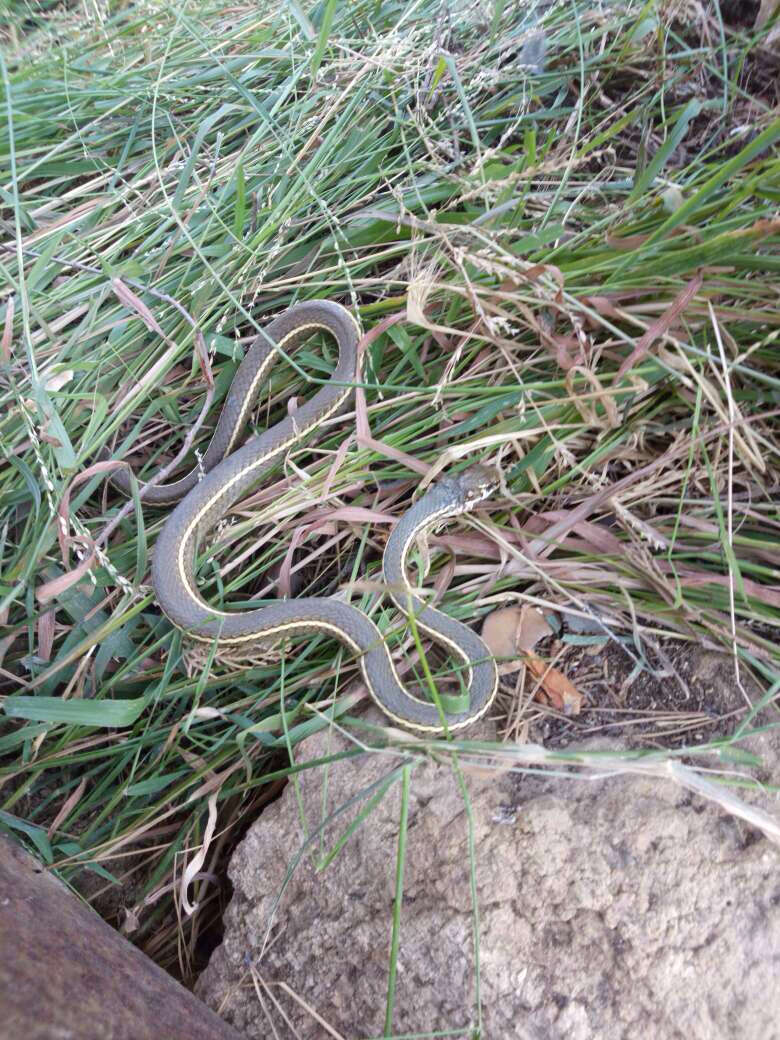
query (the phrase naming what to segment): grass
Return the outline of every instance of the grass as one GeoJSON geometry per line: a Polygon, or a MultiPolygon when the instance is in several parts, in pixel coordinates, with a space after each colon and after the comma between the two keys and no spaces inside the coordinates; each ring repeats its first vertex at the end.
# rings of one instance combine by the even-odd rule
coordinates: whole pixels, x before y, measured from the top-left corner
{"type": "MultiPolygon", "coordinates": [[[[354,308],[366,332],[383,325],[366,348],[356,411],[292,454],[276,482],[245,499],[200,564],[209,599],[250,607],[273,596],[280,567],[299,577],[297,594],[347,592],[407,651],[415,644],[382,605],[376,585],[386,526],[406,508],[422,474],[475,459],[496,461],[508,481],[489,511],[431,541],[457,557],[433,556],[433,575],[448,613],[472,623],[506,602],[533,602],[568,619],[597,617],[639,668],[651,668],[657,646],[702,644],[726,654],[745,697],[729,736],[703,747],[738,757],[736,742],[760,725],[776,725],[780,674],[779,629],[780,195],[776,70],[762,30],[679,3],[629,3],[608,12],[576,1],[549,5],[465,4],[449,20],[431,0],[235,6],[115,2],[62,8],[30,24],[23,4],[0,21],[3,40],[0,435],[0,681],[2,688],[0,823],[71,884],[93,875],[89,896],[111,918],[111,893],[128,912],[125,929],[156,961],[188,978],[197,970],[197,939],[220,909],[217,890],[202,879],[190,888],[197,912],[179,915],[181,873],[205,841],[203,871],[212,872],[283,780],[295,778],[294,746],[333,716],[353,726],[355,662],[320,638],[275,662],[194,659],[157,609],[146,576],[163,514],[121,497],[91,465],[102,452],[130,461],[142,480],[174,461],[198,417],[193,447],[202,449],[244,346],[266,319],[300,298],[330,297],[354,308]]],[[[332,350],[314,340],[277,368],[255,414],[261,427],[330,375],[332,350]]],[[[505,696],[505,724],[513,732],[550,711],[505,696]]],[[[638,753],[582,762],[583,768],[640,769],[638,753]]],[[[684,748],[673,753],[677,780],[697,782],[684,748]]],[[[655,751],[643,768],[666,769],[666,751],[655,751]]],[[[519,769],[541,763],[514,748],[519,769]]],[[[723,786],[707,793],[735,804],[723,786]]]]}

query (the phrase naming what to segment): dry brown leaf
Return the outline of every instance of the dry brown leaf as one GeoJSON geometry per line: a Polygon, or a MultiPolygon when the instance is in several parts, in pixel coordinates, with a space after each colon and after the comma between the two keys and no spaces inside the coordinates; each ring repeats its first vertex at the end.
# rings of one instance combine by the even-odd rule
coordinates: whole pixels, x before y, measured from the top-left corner
{"type": "Polygon", "coordinates": [[[84,776],[77,787],[65,801],[47,830],[47,836],[51,839],[65,819],[67,818],[74,806],[78,803],[82,796],[86,787],[87,780],[84,776]]]}
{"type": "Polygon", "coordinates": [[[482,627],[482,637],[494,657],[499,660],[498,669],[500,674],[508,674],[517,670],[519,666],[519,659],[532,650],[539,640],[552,634],[552,630],[539,609],[530,605],[512,606],[496,610],[486,617],[482,627]]]}
{"type": "Polygon", "coordinates": [[[154,315],[145,303],[118,277],[114,277],[111,282],[114,293],[125,307],[136,312],[148,329],[166,339],[165,334],[154,315]]]}
{"type": "MultiPolygon", "coordinates": [[[[386,443],[373,438],[369,422],[366,398],[364,387],[357,385],[355,393],[355,431],[358,444],[364,446],[398,462],[425,476],[431,468],[419,460],[386,443]]],[[[359,369],[358,373],[358,385],[360,379],[360,363],[367,347],[391,326],[405,320],[408,312],[402,311],[387,316],[360,339],[358,346],[359,369]]]]}
{"type": "Polygon", "coordinates": [[[57,438],[45,432],[45,430],[41,430],[38,434],[40,441],[54,446],[55,447],[62,447],[62,442],[57,438]]]}
{"type": "Polygon", "coordinates": [[[520,610],[520,619],[516,634],[516,643],[517,649],[523,652],[530,652],[540,640],[553,634],[553,630],[539,608],[529,605],[524,605],[520,610]]]}
{"type": "Polygon", "coordinates": [[[63,560],[67,561],[67,550],[69,545],[74,544],[82,545],[87,551],[85,557],[76,567],[41,585],[36,588],[36,597],[39,603],[44,604],[54,599],[80,580],[89,570],[95,557],[95,550],[93,541],[86,536],[76,535],[65,539],[65,548],[63,552],[63,560]]]}
{"type": "Polygon", "coordinates": [[[47,662],[51,659],[55,630],[55,611],[47,611],[40,614],[37,623],[38,644],[37,651],[37,656],[42,660],[47,662]]]}
{"type": "Polygon", "coordinates": [[[533,653],[533,647],[542,639],[552,634],[552,629],[539,609],[527,604],[521,607],[512,606],[494,611],[486,617],[482,627],[482,637],[494,657],[498,659],[510,659],[498,664],[499,674],[507,674],[517,669],[517,659],[522,657],[533,674],[539,679],[541,689],[553,707],[567,716],[580,714],[583,699],[582,694],[566,676],[533,653]]]}
{"type": "Polygon", "coordinates": [[[583,696],[570,680],[557,669],[551,666],[535,655],[530,653],[527,661],[529,669],[540,679],[542,689],[549,699],[552,706],[566,715],[578,715],[581,711],[583,696]]]}
{"type": "Polygon", "coordinates": [[[677,296],[664,313],[652,324],[638,341],[634,350],[622,363],[618,372],[617,382],[632,368],[639,363],[655,341],[665,335],[668,331],[678,320],[703,284],[702,274],[698,273],[677,296]]]}
{"type": "Polygon", "coordinates": [[[521,608],[514,606],[495,610],[485,618],[482,626],[481,635],[491,654],[497,661],[499,674],[507,674],[517,670],[519,664],[516,660],[519,656],[516,642],[518,629],[520,622],[521,608]]]}
{"type": "Polygon", "coordinates": [[[453,555],[450,555],[440,568],[434,581],[434,602],[439,602],[445,593],[449,588],[455,573],[455,559],[453,555]]]}
{"type": "MultiPolygon", "coordinates": [[[[565,536],[556,540],[558,544],[564,547],[568,545],[573,549],[580,551],[595,551],[606,554],[619,554],[622,550],[622,543],[608,528],[588,520],[583,520],[574,524],[572,529],[578,537],[567,542],[565,536]]],[[[550,524],[566,520],[569,514],[567,509],[559,509],[538,513],[528,519],[524,526],[524,531],[529,535],[542,534],[550,524]]],[[[528,550],[523,546],[524,552],[528,550]]]]}
{"type": "Polygon", "coordinates": [[[613,249],[617,251],[632,251],[641,247],[647,240],[650,236],[646,234],[639,234],[623,236],[617,236],[608,232],[605,237],[606,243],[613,249]]]}
{"type": "Polygon", "coordinates": [[[581,343],[576,336],[559,334],[549,334],[542,337],[545,344],[553,348],[556,360],[561,369],[568,371],[577,366],[584,363],[585,359],[582,353],[581,343]]]}
{"type": "Polygon", "coordinates": [[[614,306],[608,296],[596,295],[582,297],[584,304],[593,308],[600,316],[619,320],[622,316],[621,312],[614,306]]]}

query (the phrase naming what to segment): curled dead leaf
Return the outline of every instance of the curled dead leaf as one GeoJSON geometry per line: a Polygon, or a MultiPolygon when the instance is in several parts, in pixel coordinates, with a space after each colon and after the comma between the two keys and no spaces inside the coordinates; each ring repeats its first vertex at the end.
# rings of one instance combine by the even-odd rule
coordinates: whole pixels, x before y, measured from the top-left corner
{"type": "Polygon", "coordinates": [[[530,605],[513,606],[496,610],[485,618],[482,628],[482,637],[494,657],[500,662],[498,666],[500,674],[508,674],[518,669],[521,658],[533,648],[539,640],[552,634],[552,629],[539,609],[530,605]]]}
{"type": "Polygon", "coordinates": [[[502,608],[493,612],[484,619],[481,635],[492,655],[497,659],[499,674],[505,675],[517,670],[522,659],[530,670],[539,680],[540,689],[554,708],[566,715],[576,715],[581,712],[583,696],[573,683],[556,668],[549,665],[534,653],[533,649],[540,640],[552,634],[553,630],[539,609],[530,605],[502,608]]]}
{"type": "Polygon", "coordinates": [[[581,711],[583,696],[572,682],[556,668],[552,667],[531,652],[528,656],[527,663],[529,668],[540,680],[541,687],[552,706],[566,715],[578,715],[581,711]]]}
{"type": "Polygon", "coordinates": [[[518,657],[516,641],[516,634],[519,621],[520,607],[508,607],[494,611],[485,618],[482,626],[481,635],[491,654],[497,661],[499,674],[507,674],[516,670],[520,665],[514,660],[518,657]]]}
{"type": "Polygon", "coordinates": [[[524,605],[520,610],[520,617],[516,639],[518,651],[529,652],[540,640],[553,634],[553,630],[541,611],[536,607],[529,605],[524,605]]]}
{"type": "Polygon", "coordinates": [[[141,319],[149,330],[165,338],[165,334],[154,315],[146,304],[118,277],[114,277],[111,282],[114,293],[123,305],[128,309],[134,311],[141,319]]]}

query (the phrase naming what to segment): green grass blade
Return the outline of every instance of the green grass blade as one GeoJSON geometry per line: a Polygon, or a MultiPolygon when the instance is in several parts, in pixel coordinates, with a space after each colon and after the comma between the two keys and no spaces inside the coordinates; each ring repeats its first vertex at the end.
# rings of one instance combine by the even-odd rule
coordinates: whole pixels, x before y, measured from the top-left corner
{"type": "Polygon", "coordinates": [[[2,707],[5,715],[12,718],[57,724],[106,728],[123,728],[134,724],[148,704],[147,698],[143,697],[124,701],[108,700],[89,701],[77,700],[64,700],[58,697],[37,697],[22,695],[12,695],[5,698],[2,707]]]}
{"type": "Polygon", "coordinates": [[[392,1024],[397,973],[397,965],[400,936],[400,922],[403,899],[403,885],[406,850],[411,766],[407,765],[402,768],[402,781],[400,815],[396,861],[395,895],[394,897],[387,993],[385,1017],[384,1037],[392,1037],[392,1024]]]}
{"type": "Polygon", "coordinates": [[[316,79],[328,42],[330,32],[335,13],[337,0],[327,0],[323,14],[316,46],[312,57],[311,66],[311,71],[312,81],[316,79]]]}

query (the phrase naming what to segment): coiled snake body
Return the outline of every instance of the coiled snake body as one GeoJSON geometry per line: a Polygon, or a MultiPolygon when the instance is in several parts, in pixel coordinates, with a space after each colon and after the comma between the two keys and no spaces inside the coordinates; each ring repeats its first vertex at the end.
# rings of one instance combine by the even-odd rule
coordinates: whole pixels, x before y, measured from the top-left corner
{"type": "MultiPolygon", "coordinates": [[[[331,301],[314,301],[295,305],[269,324],[253,342],[234,377],[213,436],[199,467],[175,483],[147,488],[143,501],[152,504],[179,502],[164,525],[153,552],[152,581],[158,601],[169,619],[194,639],[228,645],[267,644],[292,636],[320,632],[332,635],[356,655],[368,690],[382,711],[394,721],[412,730],[436,733],[445,729],[438,706],[414,697],[401,684],[385,641],[376,625],[356,607],[324,596],[283,600],[255,610],[226,613],[207,604],[198,591],[194,573],[196,546],[242,495],[259,482],[289,448],[349,404],[356,376],[359,328],[349,311],[331,301]],[[339,348],[338,364],[330,380],[294,413],[234,450],[246,427],[257,392],[281,348],[287,351],[316,331],[331,332],[339,348]]],[[[485,644],[471,629],[423,603],[414,593],[406,576],[406,556],[417,535],[435,523],[471,508],[494,490],[495,478],[485,467],[474,466],[457,477],[436,482],[401,518],[387,541],[383,559],[384,578],[395,604],[404,612],[414,611],[415,624],[462,661],[470,695],[469,710],[445,715],[447,730],[459,730],[484,715],[497,689],[497,668],[485,644]]]]}

